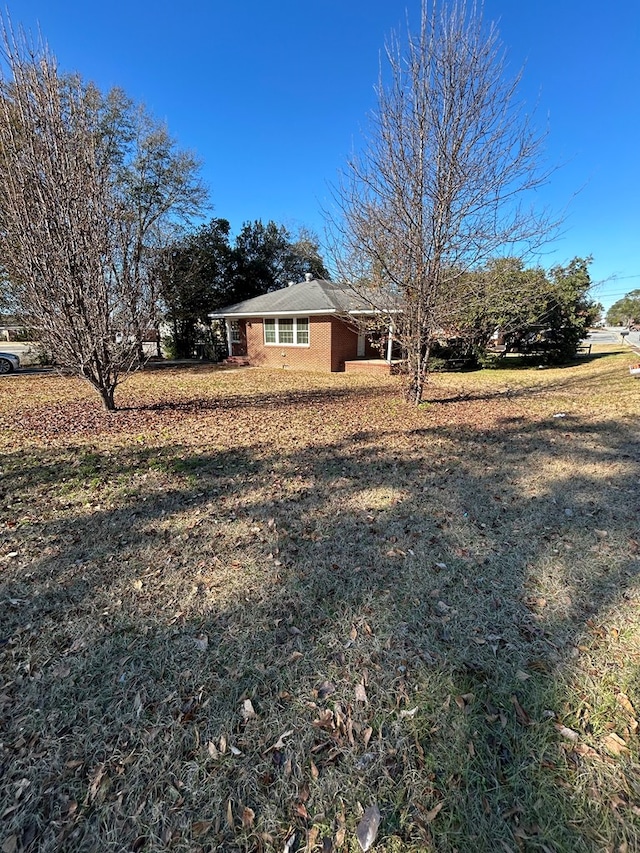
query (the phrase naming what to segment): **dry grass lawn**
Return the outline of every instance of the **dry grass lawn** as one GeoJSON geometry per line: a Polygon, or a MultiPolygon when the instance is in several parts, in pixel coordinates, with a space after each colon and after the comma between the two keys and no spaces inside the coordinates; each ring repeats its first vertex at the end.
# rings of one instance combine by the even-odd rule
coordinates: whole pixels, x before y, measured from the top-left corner
{"type": "Polygon", "coordinates": [[[358,851],[356,831],[365,809],[376,803],[381,816],[374,852],[640,851],[640,504],[639,381],[628,377],[629,352],[611,350],[561,370],[500,370],[435,376],[428,390],[429,402],[415,410],[403,403],[399,379],[208,368],[144,371],[119,390],[120,411],[109,416],[89,389],[73,380],[43,375],[4,377],[0,387],[0,851],[73,851],[358,851]]]}

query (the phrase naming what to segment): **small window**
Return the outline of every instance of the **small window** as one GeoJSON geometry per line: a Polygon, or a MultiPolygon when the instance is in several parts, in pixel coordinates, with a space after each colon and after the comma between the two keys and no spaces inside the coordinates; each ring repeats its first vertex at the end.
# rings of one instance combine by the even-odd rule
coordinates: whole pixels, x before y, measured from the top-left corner
{"type": "Polygon", "coordinates": [[[239,321],[231,321],[231,343],[235,343],[237,344],[241,343],[240,326],[239,321]]]}
{"type": "Polygon", "coordinates": [[[279,344],[294,344],[294,323],[293,319],[280,319],[278,322],[278,328],[279,332],[278,341],[279,344]]]}
{"type": "Polygon", "coordinates": [[[276,321],[272,319],[265,319],[264,324],[265,343],[276,343],[276,321]]]}
{"type": "Polygon", "coordinates": [[[302,319],[298,319],[296,325],[296,344],[301,345],[308,345],[309,341],[309,322],[307,318],[302,319]]]}

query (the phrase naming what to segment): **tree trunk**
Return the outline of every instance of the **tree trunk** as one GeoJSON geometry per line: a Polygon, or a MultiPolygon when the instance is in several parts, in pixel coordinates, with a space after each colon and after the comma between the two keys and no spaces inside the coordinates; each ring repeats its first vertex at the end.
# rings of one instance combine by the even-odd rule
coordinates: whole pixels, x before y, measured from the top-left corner
{"type": "Polygon", "coordinates": [[[99,386],[97,389],[100,395],[104,409],[110,412],[116,411],[117,408],[115,404],[114,398],[115,386],[111,386],[107,387],[103,386],[99,386]]]}
{"type": "Polygon", "coordinates": [[[426,373],[429,355],[429,346],[427,345],[424,357],[422,354],[421,348],[412,353],[408,353],[409,380],[406,392],[406,397],[407,401],[417,406],[422,402],[423,390],[426,383],[426,373]]]}

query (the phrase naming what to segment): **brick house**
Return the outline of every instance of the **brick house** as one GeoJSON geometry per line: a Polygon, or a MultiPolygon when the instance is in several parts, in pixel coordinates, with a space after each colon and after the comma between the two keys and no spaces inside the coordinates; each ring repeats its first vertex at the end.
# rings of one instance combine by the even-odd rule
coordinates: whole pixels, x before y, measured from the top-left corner
{"type": "Polygon", "coordinates": [[[392,361],[381,358],[380,347],[373,344],[358,322],[374,313],[366,302],[343,284],[313,278],[308,273],[304,281],[221,309],[208,316],[225,324],[230,353],[229,363],[331,372],[381,369],[389,373],[392,361]]]}

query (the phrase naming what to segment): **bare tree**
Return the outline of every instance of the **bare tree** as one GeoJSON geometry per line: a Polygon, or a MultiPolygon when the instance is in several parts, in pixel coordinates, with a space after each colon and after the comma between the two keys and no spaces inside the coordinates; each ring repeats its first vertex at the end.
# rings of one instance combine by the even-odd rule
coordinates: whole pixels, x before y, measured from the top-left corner
{"type": "Polygon", "coordinates": [[[337,271],[362,295],[385,322],[391,323],[406,355],[409,379],[406,397],[418,404],[422,398],[431,343],[470,296],[475,299],[473,271],[484,265],[494,254],[505,251],[512,256],[542,240],[552,227],[548,217],[524,206],[523,195],[546,182],[548,175],[541,172],[542,137],[536,133],[516,96],[521,74],[510,80],[496,27],[484,25],[475,5],[468,9],[463,0],[440,6],[423,1],[420,31],[389,39],[377,89],[378,103],[363,150],[351,158],[334,195],[339,213],[330,217],[337,271]]]}
{"type": "Polygon", "coordinates": [[[165,129],[116,89],[105,95],[75,75],[60,75],[54,55],[41,43],[35,49],[22,34],[17,38],[8,25],[3,26],[0,48],[6,65],[0,77],[0,260],[11,284],[13,297],[25,322],[38,333],[43,346],[59,365],[76,373],[95,387],[106,409],[115,409],[114,392],[121,379],[141,364],[141,336],[156,322],[157,294],[154,255],[177,220],[196,212],[206,196],[198,178],[198,165],[191,155],[178,152],[165,129]]]}

